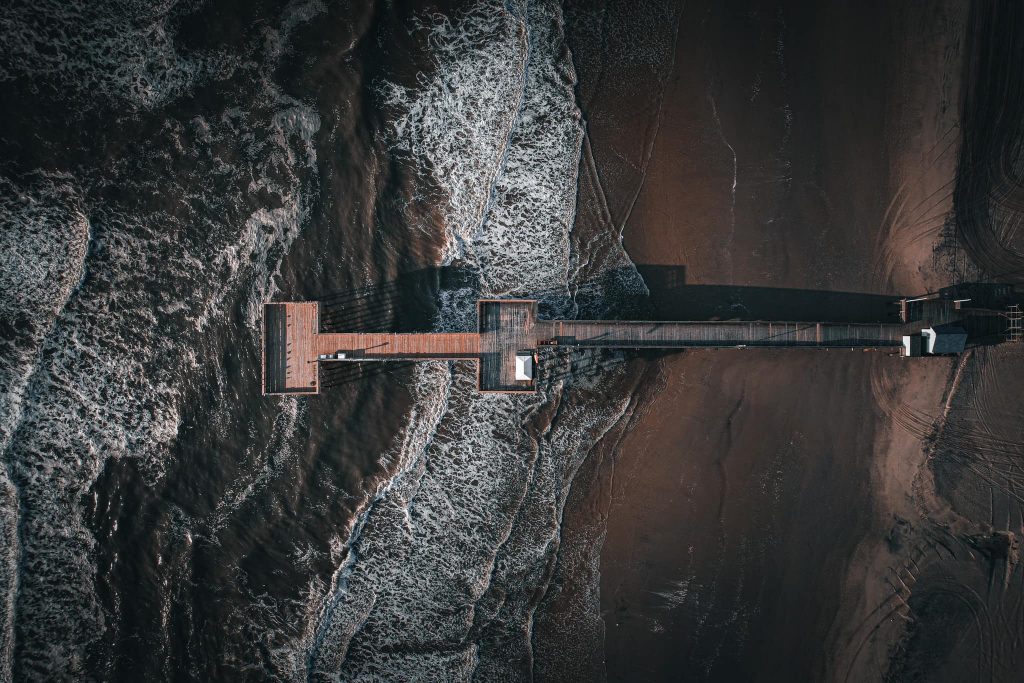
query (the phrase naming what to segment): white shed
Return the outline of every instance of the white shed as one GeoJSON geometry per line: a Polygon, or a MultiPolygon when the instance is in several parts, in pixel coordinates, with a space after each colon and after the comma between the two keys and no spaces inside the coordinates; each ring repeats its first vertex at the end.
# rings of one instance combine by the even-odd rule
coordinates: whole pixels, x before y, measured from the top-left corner
{"type": "Polygon", "coordinates": [[[918,334],[913,335],[906,335],[902,336],[903,348],[902,356],[906,357],[918,357],[922,355],[922,335],[918,334]]]}
{"type": "Polygon", "coordinates": [[[516,369],[515,370],[515,379],[518,381],[528,381],[533,379],[533,358],[532,354],[524,353],[518,353],[515,358],[516,369]]]}

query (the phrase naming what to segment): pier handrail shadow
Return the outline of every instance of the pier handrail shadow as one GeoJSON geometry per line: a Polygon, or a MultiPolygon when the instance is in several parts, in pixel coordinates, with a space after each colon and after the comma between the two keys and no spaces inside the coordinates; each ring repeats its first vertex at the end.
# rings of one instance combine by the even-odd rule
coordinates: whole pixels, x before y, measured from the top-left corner
{"type": "MultiPolygon", "coordinates": [[[[687,284],[685,266],[640,265],[610,270],[572,289],[579,312],[576,318],[659,322],[682,321],[784,321],[796,323],[900,323],[900,294],[852,292],[739,285],[687,284]],[[649,293],[641,296],[621,284],[635,279],[639,273],[649,293]]],[[[320,303],[320,323],[322,332],[432,332],[444,297],[456,296],[470,305],[481,295],[479,279],[473,269],[451,266],[413,270],[389,282],[327,292],[312,298],[320,303]]],[[[953,310],[950,301],[970,299],[977,311],[1005,306],[1009,301],[1022,299],[1017,287],[1003,283],[964,283],[940,289],[926,298],[942,303],[945,316],[953,310]]],[[[683,350],[651,349],[630,352],[556,347],[543,352],[569,357],[572,375],[609,368],[639,354],[654,357],[677,353],[683,350]]],[[[322,369],[321,386],[327,388],[361,381],[388,373],[406,371],[415,361],[388,361],[329,363],[322,369]]],[[[971,327],[971,345],[994,343],[1000,338],[990,319],[976,312],[971,327]]],[[[513,292],[510,296],[540,301],[540,319],[547,318],[545,306],[557,301],[565,302],[565,289],[513,292]]],[[[924,304],[906,309],[918,319],[928,319],[932,315],[924,304]]],[[[552,362],[546,375],[558,380],[566,364],[552,362]]],[[[475,331],[475,318],[467,314],[468,330],[475,331]]],[[[970,322],[969,311],[962,312],[970,322]]]]}
{"type": "MultiPolygon", "coordinates": [[[[685,266],[637,265],[636,269],[650,292],[649,296],[638,296],[617,288],[617,283],[632,274],[632,267],[612,269],[597,278],[581,283],[575,290],[575,298],[581,309],[579,317],[593,319],[587,312],[600,309],[602,319],[641,319],[655,321],[704,320],[784,320],[794,322],[834,322],[865,323],[898,321],[898,294],[853,292],[738,285],[687,284],[685,266]]],[[[442,293],[459,290],[479,292],[479,281],[473,269],[451,266],[410,271],[391,281],[343,290],[328,291],[310,298],[321,303],[321,327],[325,331],[382,332],[403,332],[430,331],[439,309],[438,302],[442,293]]],[[[540,300],[540,318],[546,318],[545,302],[564,296],[565,291],[541,290],[514,292],[515,297],[540,300]]]]}

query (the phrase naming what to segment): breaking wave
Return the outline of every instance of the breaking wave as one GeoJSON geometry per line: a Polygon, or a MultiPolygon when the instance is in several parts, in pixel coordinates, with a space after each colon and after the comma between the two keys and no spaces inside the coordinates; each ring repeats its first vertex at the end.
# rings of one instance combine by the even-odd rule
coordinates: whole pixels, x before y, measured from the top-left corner
{"type": "Polygon", "coordinates": [[[0,13],[0,32],[5,36],[0,51],[0,81],[19,77],[55,79],[62,87],[109,96],[135,107],[154,107],[187,92],[197,84],[214,77],[226,77],[239,62],[229,54],[182,54],[174,43],[172,25],[179,9],[174,2],[142,3],[72,2],[60,0],[6,2],[0,13]]]}
{"type": "MultiPolygon", "coordinates": [[[[400,447],[393,455],[394,473],[365,506],[349,531],[344,554],[307,643],[306,671],[295,667],[290,675],[340,679],[465,680],[477,674],[487,679],[517,677],[531,669],[531,625],[558,549],[561,512],[577,468],[600,436],[626,412],[628,400],[586,401],[583,392],[566,392],[571,373],[551,373],[536,395],[485,395],[475,392],[475,373],[468,363],[425,363],[416,370],[416,402],[400,447]]],[[[474,297],[517,295],[538,298],[547,315],[575,315],[573,293],[586,269],[574,259],[573,217],[583,128],[574,95],[575,75],[563,38],[560,8],[554,2],[514,3],[480,2],[454,20],[432,17],[423,23],[437,62],[435,77],[422,76],[417,88],[382,87],[388,104],[398,111],[392,132],[395,152],[409,156],[444,194],[446,205],[444,260],[476,270],[481,289],[452,292],[442,298],[437,329],[471,329],[474,297]]],[[[616,240],[599,263],[629,263],[616,240]]],[[[633,287],[644,288],[637,275],[633,287]]]]}
{"type": "MultiPolygon", "coordinates": [[[[217,343],[236,305],[249,325],[241,331],[256,345],[259,304],[271,296],[273,277],[306,218],[317,171],[313,139],[321,123],[316,112],[285,94],[256,71],[249,83],[251,104],[185,120],[167,118],[144,150],[120,158],[101,171],[75,177],[38,173],[27,180],[0,179],[0,319],[3,334],[0,370],[0,438],[5,466],[0,476],[0,586],[2,593],[0,678],[75,678],[86,673],[88,649],[115,628],[99,603],[95,586],[97,542],[84,519],[92,488],[107,459],[132,458],[149,483],[161,478],[181,422],[183,404],[197,387],[201,359],[217,343]]],[[[31,76],[40,70],[60,70],[59,77],[148,106],[189,90],[201,65],[176,53],[160,13],[117,13],[101,5],[61,6],[64,20],[43,22],[48,3],[5,7],[0,22],[9,40],[0,78],[31,76]],[[35,45],[61,46],[53,60],[33,52],[35,45]]],[[[281,36],[316,8],[313,3],[285,16],[281,36]]]]}
{"type": "MultiPolygon", "coordinates": [[[[0,346],[0,386],[7,388],[0,393],[0,452],[6,452],[15,428],[21,418],[25,391],[44,340],[59,313],[84,274],[84,264],[90,229],[79,196],[68,178],[38,176],[23,191],[4,179],[0,179],[0,323],[4,328],[0,346]]],[[[3,553],[0,571],[0,590],[2,594],[0,646],[0,678],[10,681],[14,641],[14,605],[17,588],[17,559],[20,549],[17,526],[19,497],[9,466],[6,462],[0,480],[0,547],[3,553]]]]}

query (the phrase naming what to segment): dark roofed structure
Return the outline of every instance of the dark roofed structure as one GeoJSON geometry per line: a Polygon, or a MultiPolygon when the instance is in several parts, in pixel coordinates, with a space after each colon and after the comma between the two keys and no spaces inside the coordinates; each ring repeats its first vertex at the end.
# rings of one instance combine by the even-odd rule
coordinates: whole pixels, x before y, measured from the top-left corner
{"type": "Polygon", "coordinates": [[[921,332],[926,342],[926,350],[928,354],[938,355],[962,353],[966,348],[967,331],[957,323],[950,323],[927,328],[921,332]]]}

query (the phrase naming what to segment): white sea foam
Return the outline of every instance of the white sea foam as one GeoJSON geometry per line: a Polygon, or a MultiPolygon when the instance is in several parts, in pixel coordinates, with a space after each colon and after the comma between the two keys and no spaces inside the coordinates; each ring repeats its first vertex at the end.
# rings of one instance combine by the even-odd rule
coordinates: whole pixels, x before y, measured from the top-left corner
{"type": "MultiPolygon", "coordinates": [[[[26,190],[21,190],[7,180],[0,178],[0,322],[10,329],[0,347],[0,453],[6,452],[14,430],[22,415],[24,394],[44,340],[60,310],[82,278],[90,228],[82,210],[81,200],[69,178],[40,175],[34,178],[26,190]]],[[[14,636],[15,602],[18,576],[17,567],[20,550],[18,531],[19,496],[6,461],[0,475],[0,671],[0,680],[11,680],[14,636]]]]}
{"type": "Polygon", "coordinates": [[[408,154],[422,171],[432,177],[444,191],[447,207],[444,229],[445,247],[443,259],[446,264],[461,259],[475,260],[475,252],[466,253],[465,244],[475,242],[480,235],[492,193],[524,95],[527,48],[525,23],[509,12],[481,5],[454,23],[441,14],[429,17],[416,27],[428,33],[439,78],[422,78],[418,88],[409,89],[387,82],[380,88],[384,103],[393,110],[391,138],[395,152],[408,154]]]}
{"type": "MultiPolygon", "coordinates": [[[[0,421],[9,437],[3,451],[7,477],[1,483],[5,537],[13,533],[9,512],[20,509],[16,582],[5,573],[5,667],[10,671],[10,627],[19,633],[17,670],[29,677],[70,678],[83,675],[85,647],[103,635],[107,622],[94,591],[96,541],[86,526],[82,504],[108,458],[134,458],[143,476],[155,481],[164,470],[169,446],[178,432],[183,401],[199,371],[199,359],[210,355],[214,326],[225,324],[225,311],[241,296],[253,321],[255,304],[268,297],[279,262],[299,232],[310,199],[307,179],[317,172],[311,142],[320,121],[314,112],[265,84],[253,110],[228,112],[217,120],[167,121],[155,146],[177,152],[121,162],[134,164],[123,176],[144,207],[126,207],[88,197],[102,188],[102,178],[72,198],[42,195],[9,182],[1,219],[14,225],[28,241],[26,251],[40,258],[4,263],[2,286],[15,292],[16,315],[51,312],[19,394],[4,390],[0,421]],[[229,165],[217,157],[217,150],[236,147],[246,140],[238,160],[229,165]],[[274,195],[278,209],[264,209],[258,196],[274,195]],[[195,173],[185,177],[174,164],[179,161],[195,173]],[[153,208],[144,206],[149,196],[160,197],[153,208]],[[79,279],[86,241],[85,279],[79,279]],[[217,178],[221,185],[209,188],[208,178],[217,178]],[[85,236],[67,240],[72,229],[85,236]]],[[[246,331],[255,345],[258,329],[254,323],[246,331]]],[[[5,555],[5,569],[14,567],[5,555]]]]}
{"type": "Polygon", "coordinates": [[[222,53],[181,55],[169,27],[174,17],[174,2],[145,3],[61,0],[17,0],[5,3],[0,10],[0,33],[5,37],[0,46],[0,81],[19,77],[56,79],[64,89],[106,96],[133,107],[155,107],[186,92],[200,82],[226,75],[240,63],[237,57],[222,53]]]}
{"type": "Polygon", "coordinates": [[[19,415],[24,386],[39,350],[39,345],[84,272],[84,263],[90,228],[73,183],[68,178],[40,176],[25,190],[0,177],[0,320],[15,328],[0,357],[0,385],[6,389],[0,393],[0,449],[5,448],[19,415]]]}
{"type": "MultiPolygon", "coordinates": [[[[356,519],[308,647],[308,677],[350,680],[466,680],[478,672],[485,677],[514,678],[530,655],[530,623],[558,546],[561,514],[575,472],[597,438],[622,415],[627,403],[587,404],[564,392],[561,381],[546,381],[537,396],[479,395],[471,365],[428,364],[419,370],[416,405],[396,460],[395,472],[356,519]]],[[[582,126],[573,94],[574,75],[564,47],[559,9],[554,2],[514,3],[481,2],[456,20],[432,19],[425,25],[438,62],[436,74],[411,91],[389,85],[383,92],[399,112],[394,129],[396,151],[408,154],[447,196],[446,259],[478,269],[483,291],[450,292],[443,300],[438,329],[471,328],[472,299],[479,295],[527,295],[541,298],[547,310],[560,316],[574,313],[574,279],[572,227],[582,126]]],[[[620,247],[603,262],[629,264],[620,247]]]]}

